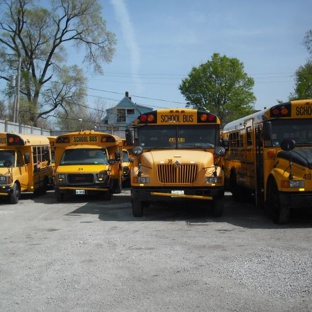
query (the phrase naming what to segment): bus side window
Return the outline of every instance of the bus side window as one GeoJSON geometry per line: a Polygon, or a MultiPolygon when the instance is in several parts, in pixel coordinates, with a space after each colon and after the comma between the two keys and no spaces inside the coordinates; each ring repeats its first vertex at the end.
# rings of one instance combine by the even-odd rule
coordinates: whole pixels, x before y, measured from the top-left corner
{"type": "Polygon", "coordinates": [[[26,153],[24,154],[25,164],[29,164],[30,162],[30,154],[28,153],[26,153]]]}
{"type": "Polygon", "coordinates": [[[21,167],[22,166],[25,164],[23,156],[21,151],[19,149],[17,152],[17,167],[21,167]]]}

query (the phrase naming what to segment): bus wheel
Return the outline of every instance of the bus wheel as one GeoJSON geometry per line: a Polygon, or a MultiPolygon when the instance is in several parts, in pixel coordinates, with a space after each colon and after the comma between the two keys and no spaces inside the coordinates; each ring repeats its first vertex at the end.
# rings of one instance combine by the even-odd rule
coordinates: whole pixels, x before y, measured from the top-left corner
{"type": "Polygon", "coordinates": [[[240,192],[241,192],[240,188],[237,184],[236,172],[232,170],[231,172],[230,179],[230,190],[232,194],[234,201],[240,201],[241,199],[241,197],[240,192]]]}
{"type": "Polygon", "coordinates": [[[55,190],[55,192],[56,198],[58,202],[62,202],[64,199],[64,194],[58,190],[55,190]]]}
{"type": "Polygon", "coordinates": [[[109,190],[107,191],[105,191],[104,194],[104,200],[111,200],[111,191],[109,190]]]}
{"type": "Polygon", "coordinates": [[[280,201],[278,188],[276,182],[272,180],[270,184],[268,198],[268,204],[272,218],[273,222],[277,224],[285,224],[288,222],[290,214],[290,208],[288,207],[282,206],[280,201]]]}
{"type": "Polygon", "coordinates": [[[215,198],[213,201],[213,216],[216,217],[222,217],[223,213],[224,203],[223,204],[223,199],[221,198],[215,198]]]}
{"type": "Polygon", "coordinates": [[[132,203],[132,208],[133,216],[136,217],[142,217],[143,213],[143,206],[142,201],[133,200],[132,203]]]}
{"type": "Polygon", "coordinates": [[[16,182],[13,187],[12,191],[10,195],[10,203],[13,204],[17,204],[19,200],[20,195],[20,191],[19,186],[16,182]]]}

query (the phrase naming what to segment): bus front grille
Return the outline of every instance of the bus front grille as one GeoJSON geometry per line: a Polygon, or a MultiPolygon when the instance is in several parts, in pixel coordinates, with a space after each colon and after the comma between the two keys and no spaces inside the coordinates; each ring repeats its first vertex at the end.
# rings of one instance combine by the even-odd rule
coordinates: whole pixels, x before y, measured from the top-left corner
{"type": "Polygon", "coordinates": [[[90,183],[93,183],[93,175],[91,174],[68,174],[68,182],[72,184],[90,183]]]}
{"type": "Polygon", "coordinates": [[[189,184],[194,182],[196,178],[197,174],[197,168],[196,164],[178,164],[180,165],[172,164],[160,164],[157,171],[158,173],[158,178],[160,182],[160,183],[181,184],[189,184]]]}

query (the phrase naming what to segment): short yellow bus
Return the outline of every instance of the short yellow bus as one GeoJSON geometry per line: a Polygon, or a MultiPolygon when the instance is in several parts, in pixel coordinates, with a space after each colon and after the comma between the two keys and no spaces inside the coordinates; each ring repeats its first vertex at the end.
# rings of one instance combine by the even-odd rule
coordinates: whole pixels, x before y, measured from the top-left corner
{"type": "Polygon", "coordinates": [[[122,139],[117,136],[106,133],[85,130],[85,131],[68,133],[61,135],[56,138],[55,149],[55,183],[54,187],[57,200],[62,202],[65,194],[77,195],[100,194],[102,193],[105,199],[109,200],[112,193],[120,193],[122,188],[122,139]]]}
{"type": "Polygon", "coordinates": [[[224,145],[228,150],[224,159],[225,182],[235,199],[239,200],[246,197],[248,193],[253,195],[257,206],[263,206],[267,209],[275,223],[282,224],[288,221],[291,208],[304,207],[312,207],[312,99],[306,99],[287,102],[279,104],[226,124],[221,134],[224,145]]]}
{"type": "MultiPolygon", "coordinates": [[[[221,167],[221,159],[225,151],[223,147],[219,146],[220,140],[220,120],[216,115],[209,112],[192,109],[162,109],[142,114],[133,122],[134,138],[134,146],[131,152],[134,157],[131,169],[131,195],[133,216],[141,217],[143,213],[143,208],[156,201],[176,201],[187,200],[211,202],[214,216],[220,217],[223,213],[224,179],[223,171],[221,167]]],[[[132,139],[129,135],[127,141],[131,145],[132,139]]],[[[128,135],[133,132],[128,131],[128,135]]]]}
{"type": "Polygon", "coordinates": [[[50,144],[47,136],[26,134],[4,133],[0,133],[0,196],[4,196],[8,198],[13,205],[17,203],[22,192],[32,192],[36,194],[45,193],[48,185],[52,177],[52,168],[50,163],[51,159],[50,144]]]}

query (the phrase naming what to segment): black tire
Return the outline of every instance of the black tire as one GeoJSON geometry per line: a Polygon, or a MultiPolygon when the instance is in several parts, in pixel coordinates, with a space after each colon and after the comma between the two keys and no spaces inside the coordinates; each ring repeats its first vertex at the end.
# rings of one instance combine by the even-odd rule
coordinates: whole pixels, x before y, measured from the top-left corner
{"type": "Polygon", "coordinates": [[[142,217],[143,215],[143,205],[142,201],[134,200],[132,202],[132,208],[133,216],[136,217],[142,217]]]}
{"type": "Polygon", "coordinates": [[[56,191],[55,189],[55,193],[57,201],[60,202],[64,201],[64,194],[57,189],[56,191]]]}
{"type": "Polygon", "coordinates": [[[223,199],[221,198],[215,198],[213,201],[213,216],[216,217],[221,217],[223,216],[224,204],[223,199]]]}
{"type": "Polygon", "coordinates": [[[16,182],[13,187],[12,192],[10,194],[10,203],[13,204],[17,204],[19,200],[20,194],[20,189],[18,184],[16,182]]]}
{"type": "Polygon", "coordinates": [[[106,191],[104,193],[104,200],[108,200],[106,201],[111,200],[112,195],[110,190],[106,191]]]}
{"type": "Polygon", "coordinates": [[[289,221],[290,213],[290,208],[281,205],[279,191],[276,182],[272,179],[269,184],[268,191],[268,196],[267,207],[272,218],[273,222],[280,225],[285,224],[289,221]]]}

